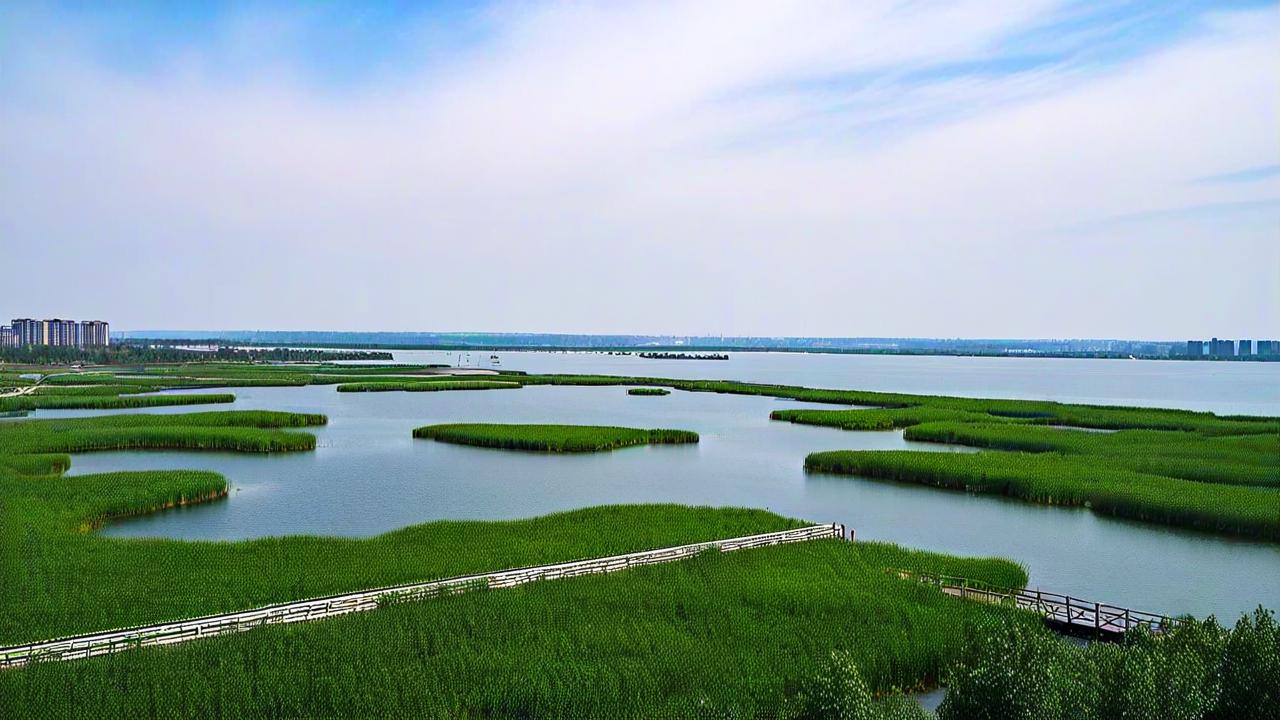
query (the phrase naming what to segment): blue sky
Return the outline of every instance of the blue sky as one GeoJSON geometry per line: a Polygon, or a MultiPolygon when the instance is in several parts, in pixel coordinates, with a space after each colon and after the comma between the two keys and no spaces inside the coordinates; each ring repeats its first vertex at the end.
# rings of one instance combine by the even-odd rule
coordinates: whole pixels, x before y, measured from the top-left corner
{"type": "Polygon", "coordinates": [[[295,3],[8,3],[0,8],[0,234],[10,263],[60,266],[65,283],[17,273],[0,296],[0,314],[106,316],[121,327],[219,327],[854,335],[1035,336],[1280,336],[1280,5],[1261,2],[755,2],[295,3]]]}

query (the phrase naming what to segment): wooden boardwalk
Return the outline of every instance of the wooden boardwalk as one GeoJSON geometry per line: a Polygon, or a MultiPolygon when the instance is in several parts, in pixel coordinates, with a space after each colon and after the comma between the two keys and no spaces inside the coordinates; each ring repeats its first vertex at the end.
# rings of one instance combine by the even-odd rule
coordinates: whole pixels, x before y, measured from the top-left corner
{"type": "Polygon", "coordinates": [[[245,611],[213,615],[186,620],[75,636],[0,648],[0,669],[18,667],[32,662],[80,659],[142,647],[164,645],[248,630],[266,625],[309,621],[376,609],[388,603],[425,599],[477,589],[505,588],[539,581],[619,571],[634,567],[678,561],[709,551],[725,552],[845,536],[845,526],[833,523],[777,532],[704,542],[600,558],[456,577],[420,583],[388,587],[265,606],[245,611]]]}
{"type": "Polygon", "coordinates": [[[897,570],[899,576],[939,587],[944,594],[975,601],[1016,607],[1037,613],[1054,629],[1067,634],[1080,635],[1101,639],[1120,639],[1126,632],[1141,627],[1156,633],[1161,633],[1184,621],[1180,618],[1080,599],[1068,595],[1035,589],[1021,589],[999,588],[963,578],[935,575],[897,570]]]}

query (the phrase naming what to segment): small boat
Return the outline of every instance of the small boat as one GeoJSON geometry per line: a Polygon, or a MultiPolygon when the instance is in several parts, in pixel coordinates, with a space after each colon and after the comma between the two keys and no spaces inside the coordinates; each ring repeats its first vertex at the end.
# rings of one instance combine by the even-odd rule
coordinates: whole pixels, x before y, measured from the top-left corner
{"type": "Polygon", "coordinates": [[[490,357],[491,365],[499,365],[500,361],[498,355],[492,354],[490,357]]]}

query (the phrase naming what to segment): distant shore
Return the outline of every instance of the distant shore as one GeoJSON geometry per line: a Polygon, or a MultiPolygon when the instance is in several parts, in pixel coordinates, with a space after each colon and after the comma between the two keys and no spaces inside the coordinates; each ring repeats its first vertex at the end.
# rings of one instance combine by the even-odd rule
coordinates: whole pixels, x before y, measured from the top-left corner
{"type": "Polygon", "coordinates": [[[585,352],[637,354],[642,353],[807,353],[815,354],[980,357],[1082,359],[1151,360],[1214,362],[1280,362],[1280,355],[1258,355],[1223,357],[1147,354],[1102,351],[1066,352],[1011,350],[885,348],[847,348],[777,345],[748,346],[726,345],[603,345],[557,344],[540,345],[518,344],[314,342],[249,341],[231,338],[223,339],[183,339],[128,337],[118,340],[120,344],[177,346],[182,345],[218,345],[261,348],[304,348],[354,350],[413,350],[467,352],[489,351],[496,352],[585,352]]]}

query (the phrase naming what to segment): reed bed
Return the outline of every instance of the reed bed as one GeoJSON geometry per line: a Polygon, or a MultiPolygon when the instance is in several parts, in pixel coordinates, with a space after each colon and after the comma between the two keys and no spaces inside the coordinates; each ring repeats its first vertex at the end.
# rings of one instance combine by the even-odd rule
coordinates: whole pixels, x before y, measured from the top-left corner
{"type": "Polygon", "coordinates": [[[596,452],[649,444],[677,444],[698,443],[698,433],[682,430],[660,429],[640,429],[606,426],[522,424],[469,424],[462,423],[425,426],[414,429],[412,436],[450,443],[501,449],[542,452],[596,452]]]}
{"type": "Polygon", "coordinates": [[[633,396],[665,396],[670,394],[670,391],[663,388],[653,387],[639,387],[635,388],[630,388],[627,390],[627,394],[633,396]]]}
{"type": "Polygon", "coordinates": [[[215,394],[147,395],[132,395],[110,396],[87,394],[66,395],[60,394],[49,395],[33,394],[16,397],[0,398],[0,411],[29,411],[41,409],[124,409],[228,403],[235,402],[235,395],[227,393],[215,394]]]}
{"type": "Polygon", "coordinates": [[[74,476],[0,476],[0,594],[0,645],[236,610],[277,602],[487,571],[603,556],[797,527],[803,524],[761,510],[696,508],[668,505],[598,507],[526,520],[497,522],[455,521],[432,522],[365,539],[299,536],[228,542],[111,539],[83,531],[122,509],[162,508],[176,493],[190,497],[210,489],[203,474],[193,489],[187,470],[74,476]]]}
{"type": "Polygon", "coordinates": [[[1174,431],[1129,430],[1106,433],[1075,431],[1036,425],[940,422],[932,422],[907,428],[904,435],[909,440],[961,444],[974,447],[1040,453],[1055,452],[1090,461],[1103,468],[1123,468],[1140,472],[1203,482],[1280,487],[1280,435],[1254,435],[1226,437],[1174,431]]]}
{"type": "Polygon", "coordinates": [[[19,475],[60,475],[69,469],[71,464],[70,454],[60,453],[20,454],[18,455],[0,454],[0,474],[19,475]]]}
{"type": "Polygon", "coordinates": [[[215,375],[210,377],[183,375],[142,375],[131,373],[82,373],[78,374],[54,375],[45,379],[43,385],[49,387],[88,386],[124,386],[136,388],[136,392],[167,390],[247,386],[302,386],[308,384],[310,376],[293,373],[289,374],[249,374],[245,376],[220,377],[215,375]]]}
{"type": "Polygon", "coordinates": [[[839,410],[790,409],[772,411],[770,419],[796,423],[832,427],[846,430],[865,431],[879,431],[905,428],[923,423],[947,420],[967,421],[980,420],[994,421],[999,419],[994,416],[964,411],[924,406],[902,408],[878,408],[839,410]]]}
{"type": "Polygon", "coordinates": [[[50,395],[67,396],[109,396],[147,392],[151,390],[151,388],[134,384],[92,384],[80,386],[76,385],[42,385],[34,390],[34,394],[38,396],[50,395]]]}
{"type": "MultiPolygon", "coordinates": [[[[712,553],[679,563],[393,605],[376,611],[306,625],[269,627],[238,635],[72,663],[40,664],[0,674],[0,713],[36,703],[50,717],[75,716],[89,707],[108,716],[156,713],[174,717],[205,716],[213,709],[225,716],[254,717],[794,717],[798,692],[828,663],[833,649],[846,653],[870,688],[885,693],[932,683],[959,654],[966,626],[983,626],[1008,615],[1016,624],[1036,621],[1007,609],[960,601],[883,571],[882,563],[909,564],[920,554],[899,555],[893,547],[827,540],[726,554],[712,553]]],[[[935,564],[997,581],[1018,573],[1005,563],[931,557],[935,564]]],[[[539,535],[505,533],[515,543],[539,535]]]]}
{"type": "Polygon", "coordinates": [[[226,450],[244,452],[270,452],[314,449],[315,437],[309,434],[284,431],[280,429],[322,425],[327,421],[323,415],[245,411],[238,412],[178,414],[174,415],[121,415],[64,419],[34,420],[0,423],[0,457],[18,456],[36,453],[69,453],[104,450],[144,449],[226,450]]]}
{"type": "Polygon", "coordinates": [[[1023,453],[983,452],[975,454],[960,454],[899,451],[835,451],[809,454],[804,464],[807,471],[916,483],[971,492],[997,494],[1044,504],[1091,508],[1094,512],[1137,520],[1276,541],[1280,539],[1280,493],[1267,489],[1185,481],[1122,469],[1111,469],[1080,459],[1052,453],[1023,453]]]}
{"type": "Polygon", "coordinates": [[[474,380],[455,380],[445,376],[440,376],[444,379],[436,380],[404,382],[367,382],[339,384],[335,389],[339,392],[386,392],[397,391],[420,392],[507,389],[519,389],[522,385],[513,382],[474,380]]]}

